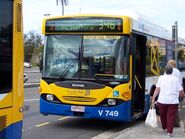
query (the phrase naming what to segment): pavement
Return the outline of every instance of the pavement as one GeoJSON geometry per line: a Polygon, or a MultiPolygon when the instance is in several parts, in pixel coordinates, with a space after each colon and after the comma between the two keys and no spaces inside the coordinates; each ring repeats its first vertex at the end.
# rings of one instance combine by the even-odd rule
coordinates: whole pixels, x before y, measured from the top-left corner
{"type": "Polygon", "coordinates": [[[144,122],[137,122],[125,129],[119,132],[116,132],[116,129],[112,129],[96,136],[91,139],[165,139],[169,138],[176,139],[185,139],[184,124],[181,120],[181,126],[179,127],[175,127],[173,131],[173,137],[170,137],[165,133],[163,131],[160,124],[159,125],[157,128],[153,128],[148,126],[146,126],[144,122]]]}
{"type": "Polygon", "coordinates": [[[173,132],[174,136],[172,137],[167,136],[167,134],[163,132],[164,131],[162,129],[160,124],[159,127],[155,128],[149,127],[144,124],[144,122],[140,123],[132,127],[126,129],[122,131],[115,136],[114,137],[110,137],[110,138],[119,139],[164,139],[168,138],[181,139],[185,139],[185,135],[183,122],[181,122],[181,127],[175,127],[173,132]]]}

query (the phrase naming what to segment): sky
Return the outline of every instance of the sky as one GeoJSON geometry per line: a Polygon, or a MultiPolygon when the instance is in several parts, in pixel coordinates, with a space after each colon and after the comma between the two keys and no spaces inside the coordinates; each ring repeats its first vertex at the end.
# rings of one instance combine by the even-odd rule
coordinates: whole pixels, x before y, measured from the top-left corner
{"type": "MultiPolygon", "coordinates": [[[[154,23],[167,29],[168,31],[169,29],[170,31],[176,20],[178,24],[178,33],[179,37],[181,37],[185,39],[185,0],[67,0],[69,1],[67,6],[65,6],[64,10],[64,14],[67,15],[77,14],[84,13],[110,13],[113,11],[120,14],[120,11],[129,11],[136,12],[142,15],[143,15],[149,20],[154,23]]],[[[62,6],[60,5],[56,6],[56,0],[23,0],[23,15],[24,33],[26,33],[32,30],[39,32],[37,33],[41,33],[41,31],[42,21],[46,14],[50,14],[50,16],[57,16],[62,15],[62,6]]]]}

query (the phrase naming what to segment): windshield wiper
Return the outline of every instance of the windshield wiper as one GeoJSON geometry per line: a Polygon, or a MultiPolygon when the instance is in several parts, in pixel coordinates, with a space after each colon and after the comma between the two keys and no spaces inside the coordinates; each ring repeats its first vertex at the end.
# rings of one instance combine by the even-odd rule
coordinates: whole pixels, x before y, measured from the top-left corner
{"type": "Polygon", "coordinates": [[[68,66],[69,67],[65,69],[59,77],[58,79],[60,80],[64,79],[64,77],[68,74],[70,70],[75,64],[78,60],[79,59],[73,59],[72,63],[68,66]]]}

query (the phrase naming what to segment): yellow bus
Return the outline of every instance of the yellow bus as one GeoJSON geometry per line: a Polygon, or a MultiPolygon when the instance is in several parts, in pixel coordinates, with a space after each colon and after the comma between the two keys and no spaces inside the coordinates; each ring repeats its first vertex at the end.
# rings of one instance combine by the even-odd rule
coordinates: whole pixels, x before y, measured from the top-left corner
{"type": "Polygon", "coordinates": [[[22,132],[23,110],[23,56],[23,41],[22,18],[22,0],[0,0],[0,18],[1,16],[0,25],[0,139],[18,139],[22,138],[22,132]]]}
{"type": "MultiPolygon", "coordinates": [[[[172,41],[172,37],[171,32],[148,21],[138,16],[137,18],[128,16],[104,15],[79,15],[73,16],[51,17],[44,19],[43,22],[42,31],[45,36],[45,43],[43,59],[43,66],[42,79],[40,83],[40,112],[44,115],[52,115],[75,116],[86,118],[101,119],[119,121],[131,121],[143,116],[148,112],[150,103],[149,94],[151,86],[156,84],[159,75],[164,73],[164,70],[167,60],[174,58],[174,44],[172,41]]],[[[182,46],[184,44],[184,40],[182,40],[181,44],[182,46]]]]}

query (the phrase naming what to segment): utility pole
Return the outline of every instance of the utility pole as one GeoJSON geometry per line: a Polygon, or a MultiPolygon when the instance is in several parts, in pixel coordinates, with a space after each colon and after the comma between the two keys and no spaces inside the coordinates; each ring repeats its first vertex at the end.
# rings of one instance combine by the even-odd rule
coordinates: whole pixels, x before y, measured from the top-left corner
{"type": "Polygon", "coordinates": [[[177,56],[178,44],[178,24],[176,20],[175,23],[172,27],[172,41],[174,42],[175,46],[175,60],[178,64],[177,60],[177,56]]]}
{"type": "Polygon", "coordinates": [[[64,7],[68,5],[69,1],[67,0],[56,0],[56,4],[58,7],[59,3],[61,3],[62,9],[62,16],[64,16],[64,7]]]}

